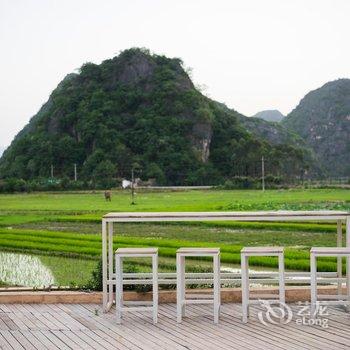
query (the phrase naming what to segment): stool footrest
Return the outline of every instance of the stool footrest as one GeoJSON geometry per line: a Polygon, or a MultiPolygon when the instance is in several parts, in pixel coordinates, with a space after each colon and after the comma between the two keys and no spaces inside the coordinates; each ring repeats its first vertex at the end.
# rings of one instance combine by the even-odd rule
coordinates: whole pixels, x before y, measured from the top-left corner
{"type": "Polygon", "coordinates": [[[347,295],[326,295],[322,294],[320,295],[319,293],[318,298],[319,299],[323,299],[340,300],[348,300],[350,297],[347,295]]]}
{"type": "Polygon", "coordinates": [[[130,307],[123,307],[122,306],[121,311],[125,312],[132,311],[141,311],[139,312],[148,311],[153,311],[154,309],[154,307],[152,306],[132,306],[130,307]]]}
{"type": "Polygon", "coordinates": [[[186,294],[186,296],[185,300],[190,299],[202,299],[206,300],[207,299],[211,299],[213,298],[213,294],[186,294]]]}
{"type": "Polygon", "coordinates": [[[250,298],[253,299],[275,299],[279,298],[279,294],[278,293],[276,294],[258,294],[250,293],[250,298]]]}
{"type": "Polygon", "coordinates": [[[153,301],[123,301],[123,306],[153,306],[153,301]]]}
{"type": "Polygon", "coordinates": [[[350,300],[326,300],[328,301],[322,300],[324,301],[318,301],[316,302],[320,305],[349,305],[350,307],[350,300]]]}
{"type": "MultiPolygon", "coordinates": [[[[249,305],[251,304],[255,305],[257,304],[261,304],[261,301],[262,299],[258,300],[260,299],[250,299],[248,303],[249,305]]],[[[269,302],[271,304],[275,303],[279,303],[281,301],[278,299],[263,299],[265,301],[269,302]]]]}
{"type": "Polygon", "coordinates": [[[184,300],[183,299],[182,304],[213,304],[214,302],[214,300],[202,299],[186,299],[188,300],[184,300]]]}

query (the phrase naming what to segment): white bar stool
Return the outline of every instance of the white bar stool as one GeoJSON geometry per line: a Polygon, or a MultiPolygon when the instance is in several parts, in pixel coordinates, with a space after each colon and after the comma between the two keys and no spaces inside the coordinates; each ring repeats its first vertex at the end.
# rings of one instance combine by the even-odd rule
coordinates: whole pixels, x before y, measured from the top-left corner
{"type": "Polygon", "coordinates": [[[185,304],[213,304],[214,322],[216,325],[219,321],[220,303],[220,248],[181,248],[177,250],[176,258],[177,278],[177,322],[180,323],[185,315],[185,304]],[[213,257],[213,299],[186,299],[185,263],[185,258],[188,257],[201,257],[200,256],[213,257]]]}
{"type": "Polygon", "coordinates": [[[121,324],[122,312],[127,311],[153,311],[153,323],[156,324],[158,320],[158,248],[118,248],[115,253],[116,265],[116,309],[117,323],[121,324]],[[152,291],[153,295],[152,306],[142,306],[124,307],[128,305],[135,305],[135,302],[123,302],[123,258],[152,258],[152,291]]]}
{"type": "MultiPolygon", "coordinates": [[[[329,300],[318,301],[317,290],[317,257],[333,257],[344,258],[342,257],[350,258],[350,247],[312,247],[310,251],[310,263],[311,279],[310,283],[311,287],[311,317],[314,318],[317,312],[316,308],[317,304],[322,305],[341,304],[346,305],[350,305],[350,286],[347,286],[347,294],[345,295],[340,294],[334,295],[322,295],[321,299],[327,299],[329,300]]],[[[350,270],[345,273],[349,274],[350,270]]]]}
{"type": "Polygon", "coordinates": [[[258,303],[258,300],[250,300],[249,285],[249,257],[256,256],[278,256],[279,276],[279,299],[272,299],[268,301],[274,301],[279,300],[280,303],[285,303],[285,283],[284,260],[284,247],[246,247],[241,250],[241,256],[242,294],[242,320],[244,323],[248,323],[249,311],[249,305],[254,303],[258,303]]]}

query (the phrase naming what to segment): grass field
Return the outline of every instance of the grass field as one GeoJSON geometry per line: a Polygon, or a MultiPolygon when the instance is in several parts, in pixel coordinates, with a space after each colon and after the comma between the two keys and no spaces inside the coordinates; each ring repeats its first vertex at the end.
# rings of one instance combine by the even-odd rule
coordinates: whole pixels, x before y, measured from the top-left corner
{"type": "MultiPolygon", "coordinates": [[[[62,285],[74,283],[84,285],[101,253],[100,223],[102,214],[111,211],[201,211],[224,210],[304,210],[327,209],[350,210],[350,191],[343,189],[328,189],[326,190],[278,190],[262,192],[247,190],[238,191],[196,190],[188,191],[138,192],[136,198],[136,205],[130,205],[130,193],[119,191],[113,193],[112,202],[105,202],[102,193],[44,193],[0,195],[0,250],[4,252],[13,252],[38,255],[43,264],[51,270],[55,277],[56,283],[62,285]],[[80,268],[68,268],[74,264],[80,268]]],[[[117,235],[114,241],[114,246],[160,246],[160,265],[163,270],[174,270],[174,259],[176,248],[183,246],[220,246],[222,253],[222,263],[228,266],[239,263],[239,250],[244,245],[282,245],[287,247],[286,256],[286,268],[296,270],[309,270],[309,256],[308,251],[311,246],[323,245],[330,246],[335,245],[336,239],[335,225],[330,223],[280,223],[230,222],[190,223],[155,224],[121,224],[116,227],[117,235]]],[[[276,267],[276,259],[257,258],[252,260],[252,265],[266,267],[276,267]]],[[[320,270],[334,271],[336,267],[335,259],[322,259],[319,264],[320,270]]],[[[196,262],[191,265],[193,269],[205,268],[205,262],[196,262]]]]}
{"type": "Polygon", "coordinates": [[[105,202],[102,193],[91,194],[57,193],[49,194],[45,193],[0,195],[0,210],[5,211],[11,210],[36,211],[57,211],[71,213],[121,211],[203,211],[226,210],[251,210],[288,209],[292,210],[303,209],[326,208],[333,209],[350,207],[350,191],[342,189],[313,189],[311,190],[274,190],[262,192],[255,190],[242,190],[226,191],[212,190],[202,191],[198,190],[184,191],[138,192],[136,196],[136,205],[130,205],[130,191],[118,191],[113,193],[112,202],[105,202]]]}

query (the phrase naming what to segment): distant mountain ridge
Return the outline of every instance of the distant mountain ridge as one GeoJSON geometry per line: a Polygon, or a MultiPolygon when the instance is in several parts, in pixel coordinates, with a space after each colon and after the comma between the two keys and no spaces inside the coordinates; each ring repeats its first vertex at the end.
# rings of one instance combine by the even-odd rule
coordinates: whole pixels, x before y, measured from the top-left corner
{"type": "Polygon", "coordinates": [[[320,165],[324,171],[324,175],[336,177],[350,176],[350,79],[340,79],[326,83],[321,87],[308,93],[300,102],[297,107],[282,120],[282,125],[291,131],[297,133],[314,152],[320,165]]]}
{"type": "Polygon", "coordinates": [[[303,147],[306,147],[306,145],[302,138],[293,131],[288,130],[288,129],[279,123],[274,122],[270,122],[263,119],[252,117],[239,116],[238,118],[246,130],[258,137],[263,139],[275,145],[283,144],[296,145],[303,147]]]}
{"type": "Polygon", "coordinates": [[[273,122],[279,122],[285,117],[280,111],[276,110],[266,110],[259,112],[252,116],[253,118],[257,118],[262,119],[266,121],[273,122]]]}

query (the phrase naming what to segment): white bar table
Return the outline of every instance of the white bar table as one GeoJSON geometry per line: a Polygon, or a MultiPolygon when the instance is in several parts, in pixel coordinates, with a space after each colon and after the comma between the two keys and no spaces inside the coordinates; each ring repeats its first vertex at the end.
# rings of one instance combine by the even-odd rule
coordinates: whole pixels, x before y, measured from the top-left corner
{"type": "MultiPolygon", "coordinates": [[[[319,222],[324,221],[333,221],[337,223],[337,246],[342,246],[342,223],[346,222],[346,246],[350,247],[350,212],[344,211],[280,211],[232,212],[217,212],[121,212],[109,213],[103,216],[102,221],[102,251],[103,273],[103,310],[107,313],[113,304],[113,286],[115,282],[113,271],[113,260],[114,256],[113,251],[113,223],[140,222],[169,222],[202,221],[315,221],[319,222]]],[[[342,277],[342,272],[341,259],[338,259],[338,268],[337,266],[338,277],[342,277]]],[[[350,285],[350,275],[348,272],[346,281],[348,289],[350,285]]],[[[348,257],[347,262],[347,271],[350,271],[350,260],[348,257]]]]}

